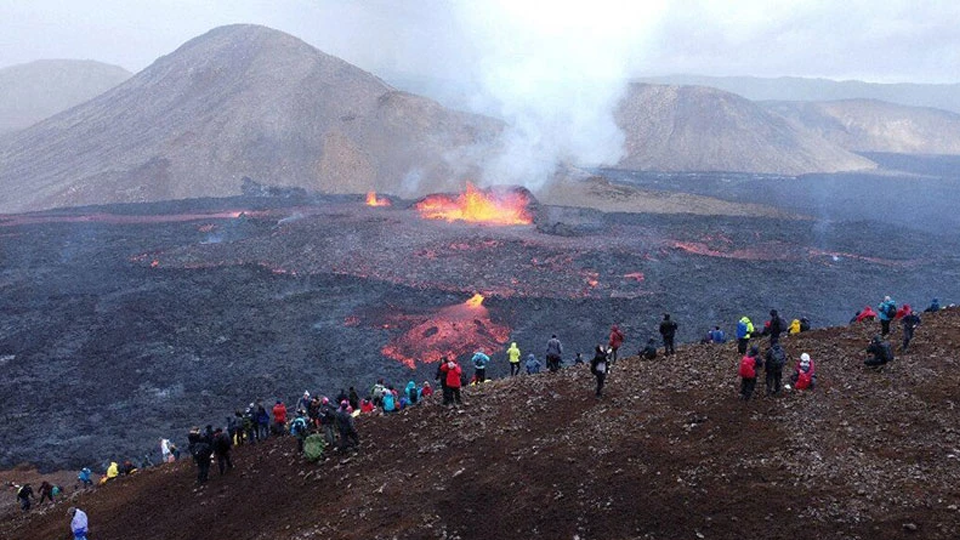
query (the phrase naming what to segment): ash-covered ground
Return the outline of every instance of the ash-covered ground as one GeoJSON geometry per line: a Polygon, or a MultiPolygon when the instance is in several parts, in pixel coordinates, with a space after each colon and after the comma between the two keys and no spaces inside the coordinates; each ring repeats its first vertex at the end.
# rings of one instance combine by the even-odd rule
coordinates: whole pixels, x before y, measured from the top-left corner
{"type": "Polygon", "coordinates": [[[437,350],[466,359],[476,347],[495,348],[493,376],[507,372],[502,350],[510,340],[540,357],[552,332],[564,342],[567,361],[605,340],[611,323],[619,323],[628,336],[626,348],[634,353],[655,331],[664,311],[680,322],[680,341],[694,341],[715,323],[732,333],[735,321],[745,313],[760,325],[772,307],[789,319],[805,315],[817,326],[845,323],[855,310],[886,295],[921,306],[935,295],[946,301],[960,296],[956,238],[870,222],[620,214],[534,205],[535,225],[499,227],[422,220],[407,201],[380,208],[365,207],[361,197],[292,197],[189,201],[81,209],[0,218],[0,439],[0,468],[27,462],[46,468],[75,467],[152,454],[161,435],[181,441],[189,425],[224,422],[226,415],[256,399],[294,401],[304,389],[332,394],[353,384],[364,391],[379,377],[396,384],[432,378],[437,350]],[[466,304],[476,292],[485,296],[481,306],[466,304]]]}

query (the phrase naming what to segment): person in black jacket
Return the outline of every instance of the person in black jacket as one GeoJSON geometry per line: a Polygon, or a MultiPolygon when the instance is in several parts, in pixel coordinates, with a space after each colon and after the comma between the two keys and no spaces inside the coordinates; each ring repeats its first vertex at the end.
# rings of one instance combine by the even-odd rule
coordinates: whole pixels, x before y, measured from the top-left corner
{"type": "Polygon", "coordinates": [[[650,337],[648,341],[645,348],[640,351],[639,354],[642,358],[648,360],[654,360],[657,356],[657,349],[656,342],[655,338],[650,337]]]}
{"type": "Polygon", "coordinates": [[[770,338],[770,345],[772,346],[779,342],[780,334],[786,331],[788,326],[783,318],[779,316],[778,312],[775,308],[770,311],[770,316],[769,325],[766,326],[763,333],[769,334],[770,338]]]}
{"type": "Polygon", "coordinates": [[[198,468],[197,482],[198,486],[204,484],[208,478],[211,459],[213,453],[211,445],[201,434],[199,428],[194,428],[188,433],[189,450],[198,468]]]}
{"type": "Polygon", "coordinates": [[[228,434],[218,427],[214,432],[212,447],[213,453],[215,454],[220,475],[222,475],[228,470],[234,468],[230,456],[232,445],[232,440],[228,434]]]}
{"type": "Polygon", "coordinates": [[[591,373],[596,377],[596,398],[602,398],[602,391],[607,373],[608,373],[609,362],[607,352],[601,345],[597,345],[595,351],[595,355],[590,364],[591,373]]]}
{"type": "Polygon", "coordinates": [[[894,359],[892,349],[889,343],[882,340],[881,335],[876,335],[865,351],[873,356],[864,361],[865,365],[870,367],[881,366],[894,359]]]}
{"type": "Polygon", "coordinates": [[[676,322],[672,321],[669,314],[664,314],[663,319],[659,327],[659,331],[662,337],[665,348],[665,355],[667,356],[675,354],[674,343],[675,336],[678,326],[676,322]]]}
{"type": "Polygon", "coordinates": [[[764,365],[766,389],[766,396],[778,395],[781,391],[782,375],[783,368],[787,360],[785,352],[779,343],[775,343],[765,354],[765,365],[764,365]]]}
{"type": "Polygon", "coordinates": [[[915,329],[921,324],[921,320],[918,314],[911,310],[910,313],[903,317],[901,322],[903,329],[903,340],[901,352],[906,352],[909,344],[914,334],[915,329]]]}
{"type": "Polygon", "coordinates": [[[342,452],[350,448],[355,448],[359,446],[359,439],[353,418],[347,409],[349,403],[345,401],[340,403],[340,407],[336,415],[336,421],[340,437],[340,445],[339,450],[342,452]]]}

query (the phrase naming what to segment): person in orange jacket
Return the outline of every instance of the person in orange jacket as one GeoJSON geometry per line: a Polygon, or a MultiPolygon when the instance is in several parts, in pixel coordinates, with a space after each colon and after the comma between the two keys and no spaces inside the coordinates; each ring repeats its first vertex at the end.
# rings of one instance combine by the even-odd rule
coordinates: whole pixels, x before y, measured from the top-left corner
{"type": "Polygon", "coordinates": [[[622,345],[626,337],[620,329],[618,325],[614,324],[611,328],[609,339],[610,357],[609,359],[611,363],[616,363],[618,350],[622,345]]]}
{"type": "Polygon", "coordinates": [[[285,405],[281,400],[277,400],[275,405],[272,410],[274,421],[274,433],[281,436],[286,430],[285,426],[287,418],[287,410],[285,405]]]}

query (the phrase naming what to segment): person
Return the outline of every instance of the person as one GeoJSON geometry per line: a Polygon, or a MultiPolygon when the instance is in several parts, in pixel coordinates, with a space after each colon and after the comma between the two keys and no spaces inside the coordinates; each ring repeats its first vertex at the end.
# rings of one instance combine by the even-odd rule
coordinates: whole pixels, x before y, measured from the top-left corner
{"type": "Polygon", "coordinates": [[[226,417],[227,432],[232,444],[241,444],[241,441],[237,439],[242,439],[241,431],[242,417],[242,411],[235,411],[234,414],[226,417]]]}
{"type": "Polygon", "coordinates": [[[574,361],[574,365],[581,365],[585,363],[582,357],[582,353],[578,351],[575,355],[574,361]]]}
{"type": "Polygon", "coordinates": [[[69,517],[71,518],[70,528],[74,538],[74,540],[86,540],[86,536],[88,531],[88,515],[83,511],[74,507],[70,507],[67,512],[69,517]]]}
{"type": "Polygon", "coordinates": [[[895,320],[900,320],[907,315],[912,312],[912,308],[911,308],[910,304],[904,303],[897,311],[895,316],[895,320]]]}
{"type": "Polygon", "coordinates": [[[799,361],[791,378],[791,380],[797,390],[813,390],[815,387],[816,378],[814,362],[808,353],[802,353],[799,361]]]}
{"type": "Polygon", "coordinates": [[[106,480],[110,480],[114,479],[119,476],[119,465],[115,462],[111,462],[106,472],[106,480]]]}
{"type": "Polygon", "coordinates": [[[752,321],[746,316],[744,316],[738,321],[736,334],[738,342],[738,354],[746,354],[749,341],[754,331],[754,327],[752,321]]]}
{"type": "Polygon", "coordinates": [[[409,405],[415,405],[419,402],[420,396],[419,391],[416,385],[415,381],[410,380],[405,389],[405,395],[408,401],[409,405]]]}
{"type": "Polygon", "coordinates": [[[348,395],[348,401],[351,407],[355,410],[359,408],[360,399],[358,393],[354,387],[350,385],[348,395]]]}
{"type": "Polygon", "coordinates": [[[218,466],[219,474],[222,475],[228,470],[233,468],[232,460],[230,456],[232,445],[232,440],[228,434],[218,427],[214,432],[212,444],[212,450],[216,458],[218,466]]]}
{"type": "Polygon", "coordinates": [[[285,405],[281,400],[277,400],[275,405],[272,410],[274,421],[273,430],[276,435],[282,435],[286,428],[287,414],[287,410],[285,405]]]}
{"type": "Polygon", "coordinates": [[[48,481],[44,480],[41,484],[39,488],[40,498],[38,504],[43,504],[45,500],[49,499],[51,503],[55,502],[53,495],[53,487],[48,481]]]}
{"type": "Polygon", "coordinates": [[[766,351],[764,368],[765,374],[766,397],[778,395],[781,391],[782,375],[782,371],[787,359],[785,351],[778,342],[766,351]]]}
{"type": "Polygon", "coordinates": [[[801,332],[801,324],[800,319],[793,319],[790,324],[788,330],[788,335],[793,335],[797,334],[801,332]]]}
{"type": "Polygon", "coordinates": [[[433,395],[433,389],[428,381],[424,381],[424,382],[421,388],[421,399],[429,397],[433,395]]]}
{"type": "Polygon", "coordinates": [[[708,332],[710,343],[717,344],[722,344],[726,342],[726,338],[725,333],[721,330],[719,326],[716,326],[708,332]]]}
{"type": "Polygon", "coordinates": [[[527,358],[525,362],[525,368],[528,375],[537,374],[540,372],[541,364],[536,358],[534,354],[530,353],[527,358]]]}
{"type": "Polygon", "coordinates": [[[360,409],[361,413],[370,413],[374,411],[375,407],[372,401],[368,398],[364,398],[360,404],[360,409]]]}
{"type": "Polygon", "coordinates": [[[17,489],[16,494],[17,499],[20,505],[21,511],[26,512],[30,510],[32,498],[34,500],[34,493],[30,483],[26,483],[17,489]]]}
{"type": "Polygon", "coordinates": [[[644,349],[639,352],[640,357],[647,360],[654,360],[657,356],[657,347],[655,338],[650,337],[644,349]]]}
{"type": "Polygon", "coordinates": [[[247,440],[252,444],[256,443],[259,439],[259,431],[256,404],[251,402],[245,412],[243,422],[243,427],[246,433],[247,440]]]}
{"type": "Polygon", "coordinates": [[[607,373],[608,362],[607,353],[601,345],[597,345],[595,351],[595,355],[590,364],[590,371],[596,378],[596,390],[595,395],[598,399],[602,397],[602,391],[607,373]]]}
{"type": "Polygon", "coordinates": [[[295,410],[301,410],[299,409],[308,410],[311,400],[311,396],[309,392],[305,390],[303,394],[296,404],[295,410]]]}
{"type": "Polygon", "coordinates": [[[371,390],[370,397],[373,402],[375,406],[381,406],[381,401],[386,390],[386,387],[384,383],[383,379],[378,379],[377,383],[373,386],[371,390]]]}
{"type": "Polygon", "coordinates": [[[611,327],[608,346],[610,350],[609,360],[610,364],[615,364],[618,357],[618,350],[622,345],[625,340],[625,336],[616,323],[611,327]]]}
{"type": "Polygon", "coordinates": [[[862,310],[857,312],[851,322],[852,323],[856,322],[857,323],[861,322],[865,320],[870,321],[876,320],[877,315],[869,305],[862,310]]]}
{"type": "Polygon", "coordinates": [[[555,334],[548,340],[546,352],[546,364],[549,371],[554,372],[558,371],[561,365],[563,348],[561,343],[555,334]]]}
{"type": "Polygon", "coordinates": [[[486,367],[490,360],[489,356],[485,354],[483,349],[481,348],[475,352],[471,360],[473,364],[475,371],[474,375],[478,384],[486,381],[485,372],[486,367]]]}
{"type": "Polygon", "coordinates": [[[78,474],[78,481],[84,486],[93,486],[92,476],[92,472],[90,468],[85,467],[80,470],[78,474]]]}
{"type": "Polygon", "coordinates": [[[129,475],[136,471],[136,468],[130,459],[124,461],[119,470],[121,476],[125,476],[129,475]]]}
{"type": "Polygon", "coordinates": [[[332,447],[336,442],[335,432],[336,422],[336,410],[327,397],[323,397],[320,410],[320,423],[324,433],[328,445],[332,447]]]}
{"type": "Polygon", "coordinates": [[[897,311],[897,306],[896,302],[892,300],[890,296],[885,296],[884,301],[878,306],[878,310],[881,327],[881,336],[884,337],[890,333],[890,322],[895,318],[897,311]]]}
{"type": "Polygon", "coordinates": [[[298,452],[303,452],[304,442],[308,434],[308,424],[303,410],[301,409],[297,411],[297,415],[291,423],[290,428],[290,433],[296,438],[297,442],[298,452]]]}
{"type": "Polygon", "coordinates": [[[662,337],[665,349],[665,355],[667,356],[675,354],[674,343],[675,335],[679,325],[674,321],[672,321],[669,314],[664,314],[663,319],[659,327],[659,331],[662,337]]]}
{"type": "Polygon", "coordinates": [[[771,309],[770,314],[770,318],[764,329],[763,333],[770,336],[770,346],[779,342],[780,334],[787,330],[787,326],[782,317],[780,317],[776,309],[771,309]]]}
{"type": "Polygon", "coordinates": [[[160,447],[162,459],[163,463],[168,463],[173,461],[173,455],[170,447],[170,443],[169,439],[161,438],[160,441],[160,447]]]}
{"type": "Polygon", "coordinates": [[[444,357],[444,362],[441,366],[441,370],[445,377],[445,392],[443,401],[443,405],[449,405],[454,402],[459,405],[462,405],[461,389],[462,383],[461,377],[462,373],[462,368],[457,364],[455,360],[444,357]]]}
{"type": "Polygon", "coordinates": [[[752,395],[754,391],[756,383],[757,371],[762,365],[762,361],[759,357],[759,349],[755,344],[741,360],[738,373],[741,378],[741,384],[740,395],[742,400],[748,401],[752,395]]]}
{"type": "Polygon", "coordinates": [[[269,434],[270,417],[263,404],[262,401],[257,401],[256,416],[258,435],[258,440],[266,440],[269,434]]]}
{"type": "Polygon", "coordinates": [[[335,400],[335,403],[340,403],[344,401],[348,401],[349,404],[349,397],[345,389],[341,388],[335,400]]]}
{"type": "Polygon", "coordinates": [[[352,415],[348,411],[349,402],[345,400],[341,403],[338,411],[336,415],[336,421],[340,436],[340,452],[344,451],[350,448],[355,448],[359,446],[359,438],[352,415]]]}
{"type": "Polygon", "coordinates": [[[926,312],[937,312],[941,310],[941,307],[938,298],[933,298],[931,304],[923,311],[926,312]]]}
{"type": "Polygon", "coordinates": [[[807,317],[803,316],[799,319],[799,332],[805,332],[811,330],[811,322],[807,317]]]}
{"type": "Polygon", "coordinates": [[[520,374],[520,360],[521,352],[516,343],[512,342],[506,352],[510,366],[510,376],[515,376],[520,374]]]}
{"type": "Polygon", "coordinates": [[[902,318],[901,323],[903,330],[903,340],[901,352],[906,352],[908,348],[909,344],[913,337],[915,329],[921,324],[921,320],[918,314],[911,310],[907,315],[902,318]]]}
{"type": "Polygon", "coordinates": [[[188,449],[193,458],[198,470],[197,479],[197,484],[202,485],[207,481],[213,452],[211,445],[206,438],[201,435],[199,428],[195,427],[188,433],[188,440],[189,444],[188,449]]]}
{"type": "Polygon", "coordinates": [[[396,396],[390,387],[384,394],[381,402],[383,411],[386,413],[398,412],[398,406],[396,396]]]}
{"type": "Polygon", "coordinates": [[[889,342],[883,341],[881,335],[876,335],[866,349],[867,353],[871,354],[871,357],[864,361],[864,365],[872,367],[881,366],[895,359],[889,342]]]}

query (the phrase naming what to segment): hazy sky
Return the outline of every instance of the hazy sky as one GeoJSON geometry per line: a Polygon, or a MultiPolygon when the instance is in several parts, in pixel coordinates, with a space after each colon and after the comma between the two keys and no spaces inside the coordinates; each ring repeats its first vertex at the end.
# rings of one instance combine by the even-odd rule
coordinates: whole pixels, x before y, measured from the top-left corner
{"type": "Polygon", "coordinates": [[[43,58],[86,58],[114,63],[136,72],[187,40],[217,26],[237,22],[258,23],[289,32],[326,51],[384,76],[397,72],[445,77],[460,74],[466,62],[483,61],[485,47],[499,47],[502,54],[524,55],[527,50],[565,45],[556,54],[599,54],[593,62],[610,64],[603,54],[605,48],[613,49],[614,59],[632,74],[790,75],[861,79],[882,82],[960,82],[960,1],[851,0],[741,0],[719,1],[693,0],[615,1],[604,0],[524,2],[520,0],[410,0],[366,1],[304,0],[235,0],[228,2],[185,0],[0,0],[0,67],[43,58]]]}

